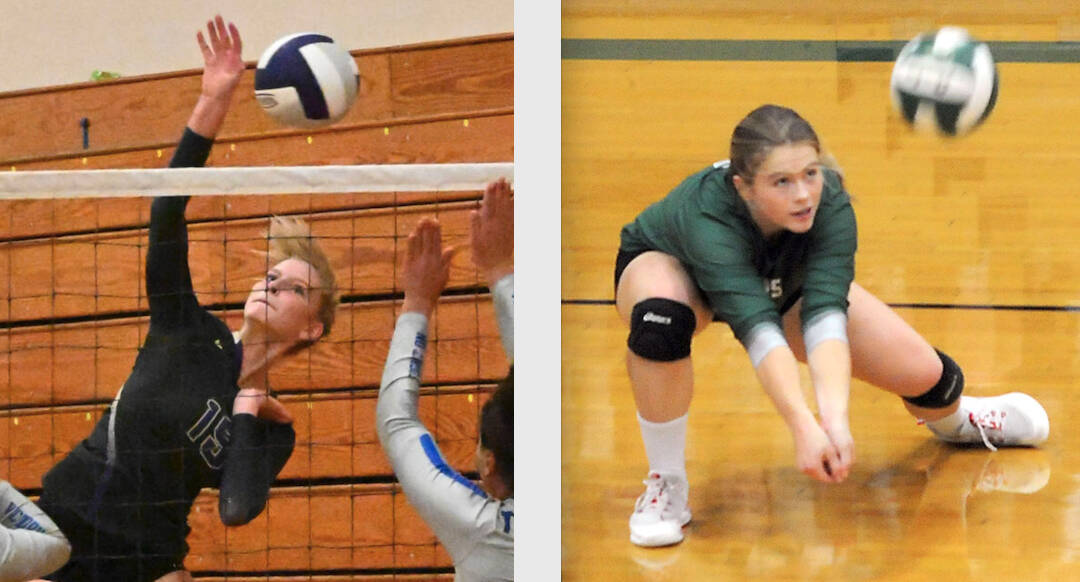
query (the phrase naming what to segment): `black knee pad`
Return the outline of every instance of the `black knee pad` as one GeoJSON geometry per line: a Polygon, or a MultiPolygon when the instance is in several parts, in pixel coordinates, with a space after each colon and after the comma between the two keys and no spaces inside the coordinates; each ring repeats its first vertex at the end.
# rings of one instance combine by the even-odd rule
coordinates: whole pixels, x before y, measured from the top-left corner
{"type": "Polygon", "coordinates": [[[685,304],[665,298],[649,298],[638,303],[633,307],[627,344],[631,351],[645,359],[664,362],[682,359],[689,356],[692,337],[696,326],[696,318],[692,309],[685,304]]]}
{"type": "Polygon", "coordinates": [[[904,397],[904,400],[914,405],[925,408],[944,408],[950,405],[960,397],[964,386],[964,378],[960,367],[947,355],[940,351],[935,349],[943,365],[942,375],[937,384],[924,394],[916,397],[904,397]]]}

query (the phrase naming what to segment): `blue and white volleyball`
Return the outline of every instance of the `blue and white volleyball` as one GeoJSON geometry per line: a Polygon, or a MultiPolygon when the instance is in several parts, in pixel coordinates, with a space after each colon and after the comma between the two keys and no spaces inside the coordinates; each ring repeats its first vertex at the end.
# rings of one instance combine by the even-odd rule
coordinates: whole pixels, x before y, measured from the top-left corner
{"type": "Polygon", "coordinates": [[[356,99],[359,83],[359,72],[353,57],[329,37],[314,33],[299,33],[280,38],[264,51],[257,64],[254,83],[256,100],[265,111],[280,123],[298,128],[311,128],[331,124],[341,119],[348,111],[356,99]]]}
{"type": "Polygon", "coordinates": [[[985,120],[993,109],[998,95],[998,77],[991,51],[987,45],[971,37],[966,30],[958,27],[944,27],[935,31],[921,34],[906,44],[900,52],[894,65],[890,83],[893,105],[906,121],[918,129],[931,130],[947,136],[959,136],[969,132],[985,120]]]}

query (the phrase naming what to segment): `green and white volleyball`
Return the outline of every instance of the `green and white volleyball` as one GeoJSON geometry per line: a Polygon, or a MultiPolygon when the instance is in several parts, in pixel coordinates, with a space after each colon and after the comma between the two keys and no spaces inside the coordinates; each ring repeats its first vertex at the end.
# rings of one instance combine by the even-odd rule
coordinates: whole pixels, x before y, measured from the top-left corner
{"type": "Polygon", "coordinates": [[[966,30],[956,27],[943,27],[937,31],[921,34],[906,44],[900,52],[894,66],[890,83],[893,105],[906,121],[917,129],[932,130],[948,136],[959,136],[969,132],[985,120],[995,106],[998,90],[998,78],[992,55],[987,45],[971,37],[966,30]]]}

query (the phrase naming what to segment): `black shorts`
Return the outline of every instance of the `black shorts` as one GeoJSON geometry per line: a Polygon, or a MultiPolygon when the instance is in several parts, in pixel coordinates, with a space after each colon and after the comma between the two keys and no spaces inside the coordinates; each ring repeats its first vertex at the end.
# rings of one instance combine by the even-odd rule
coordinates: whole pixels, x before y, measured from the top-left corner
{"type": "Polygon", "coordinates": [[[617,295],[617,290],[619,281],[623,272],[632,260],[641,254],[648,251],[636,251],[632,252],[619,249],[615,262],[614,281],[614,291],[617,295]]]}
{"type": "MultiPolygon", "coordinates": [[[[648,251],[650,249],[635,251],[626,251],[620,248],[616,257],[614,275],[614,288],[616,295],[619,280],[622,274],[631,261],[641,254],[648,251]]],[[[779,312],[782,317],[801,297],[802,291],[800,286],[787,300],[781,307],[779,312]]],[[[705,293],[698,286],[698,291],[702,299],[706,297],[705,293]]],[[[715,322],[724,321],[714,314],[713,321],[715,322]]]]}
{"type": "Polygon", "coordinates": [[[60,505],[54,505],[43,500],[38,504],[53,520],[68,539],[72,547],[71,557],[65,566],[43,578],[58,582],[95,582],[118,581],[151,582],[172,571],[184,569],[183,562],[184,556],[162,550],[159,545],[137,542],[118,535],[97,530],[77,513],[60,505]]]}

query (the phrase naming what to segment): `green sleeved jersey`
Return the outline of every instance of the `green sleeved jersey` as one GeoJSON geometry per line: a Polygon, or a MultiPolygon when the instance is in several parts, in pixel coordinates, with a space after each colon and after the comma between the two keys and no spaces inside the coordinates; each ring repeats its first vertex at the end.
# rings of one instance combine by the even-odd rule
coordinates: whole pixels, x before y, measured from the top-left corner
{"type": "Polygon", "coordinates": [[[745,343],[748,332],[757,324],[770,320],[780,326],[780,309],[802,295],[801,317],[804,324],[822,312],[836,309],[846,312],[848,291],[854,276],[854,257],[857,239],[854,212],[837,173],[824,169],[824,186],[812,228],[802,235],[784,231],[767,240],[752,219],[745,203],[738,194],[728,174],[729,162],[722,161],[691,175],[662,199],[646,208],[637,218],[622,229],[620,250],[631,252],[658,250],[678,258],[702,291],[718,320],[728,323],[739,340],[745,343]]]}

